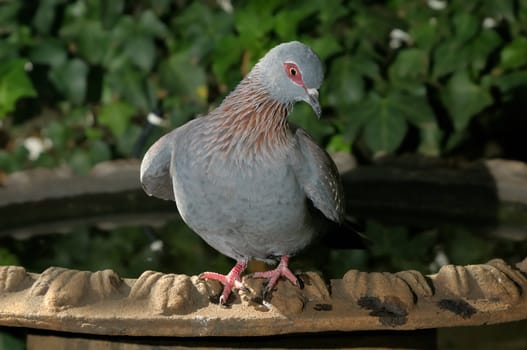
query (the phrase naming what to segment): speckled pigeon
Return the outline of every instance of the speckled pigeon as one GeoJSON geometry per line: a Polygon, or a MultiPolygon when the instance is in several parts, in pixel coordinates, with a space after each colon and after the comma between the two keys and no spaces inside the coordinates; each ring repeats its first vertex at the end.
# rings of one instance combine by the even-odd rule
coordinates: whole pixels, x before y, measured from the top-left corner
{"type": "Polygon", "coordinates": [[[219,280],[224,286],[220,302],[225,303],[232,290],[242,288],[241,275],[251,258],[270,263],[280,262],[274,270],[254,273],[254,277],[268,279],[267,290],[271,290],[281,276],[299,286],[298,278],[288,269],[288,260],[312,241],[316,233],[324,230],[329,221],[342,223],[344,215],[342,187],[335,165],[326,152],[318,146],[303,129],[292,131],[286,119],[297,101],[307,102],[319,118],[321,110],[318,100],[318,90],[323,79],[323,71],[320,59],[307,45],[294,41],[276,46],[267,53],[218,107],[206,115],[195,119],[161,137],[146,153],[141,165],[141,181],[147,194],[168,200],[174,200],[181,216],[188,226],[219,252],[236,260],[236,264],[227,275],[210,272],[201,273],[201,278],[219,280]]]}

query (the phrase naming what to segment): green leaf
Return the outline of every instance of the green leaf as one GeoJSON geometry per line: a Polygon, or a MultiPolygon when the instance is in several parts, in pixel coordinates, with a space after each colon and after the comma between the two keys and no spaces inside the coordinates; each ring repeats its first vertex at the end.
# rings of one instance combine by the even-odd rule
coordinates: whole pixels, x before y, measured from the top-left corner
{"type": "Polygon", "coordinates": [[[108,102],[119,96],[120,97],[130,104],[140,109],[144,112],[151,111],[154,105],[155,97],[154,88],[151,81],[145,76],[145,73],[132,66],[124,65],[121,69],[107,73],[103,90],[103,94],[107,98],[103,99],[108,102]]]}
{"type": "Polygon", "coordinates": [[[303,40],[304,43],[309,46],[315,51],[322,61],[340,51],[341,47],[337,39],[330,37],[323,37],[325,38],[309,39],[303,40]]]}
{"type": "Polygon", "coordinates": [[[437,23],[430,21],[428,18],[427,20],[413,23],[409,30],[409,34],[415,43],[416,47],[420,48],[428,52],[435,46],[439,36],[437,23]]]}
{"type": "Polygon", "coordinates": [[[68,154],[68,165],[72,168],[75,173],[79,174],[83,174],[83,175],[88,173],[92,167],[92,163],[89,155],[86,151],[79,149],[73,149],[72,153],[68,154]]]}
{"type": "Polygon", "coordinates": [[[125,51],[129,59],[140,68],[145,71],[150,71],[154,63],[156,51],[156,49],[152,38],[143,34],[142,36],[136,36],[128,40],[125,45],[125,51]]]}
{"type": "Polygon", "coordinates": [[[518,35],[515,39],[502,49],[500,57],[501,59],[500,66],[505,69],[514,69],[518,68],[527,64],[527,38],[518,35]]]}
{"type": "Polygon", "coordinates": [[[25,64],[24,60],[19,59],[1,63],[0,66],[0,120],[5,118],[6,114],[14,110],[16,102],[20,97],[32,97],[36,96],[36,92],[31,81],[28,77],[24,69],[25,64]]]}
{"type": "Polygon", "coordinates": [[[407,91],[413,94],[424,94],[426,90],[423,84],[427,79],[429,63],[429,58],[427,52],[423,50],[415,48],[405,49],[400,51],[392,65],[389,68],[390,83],[399,89],[407,91]]]}
{"type": "Polygon", "coordinates": [[[273,28],[275,22],[271,12],[275,6],[273,1],[268,1],[264,2],[249,2],[248,6],[240,7],[238,11],[235,12],[235,25],[237,30],[240,34],[240,41],[248,43],[251,41],[260,39],[273,28]]]}
{"type": "Polygon", "coordinates": [[[17,25],[18,21],[18,17],[20,8],[24,5],[23,2],[17,1],[10,1],[8,2],[2,2],[0,6],[0,23],[2,23],[2,26],[8,29],[13,25],[17,25]]]}
{"type": "Polygon", "coordinates": [[[135,125],[130,125],[122,135],[117,138],[117,148],[120,153],[126,157],[137,157],[137,155],[133,154],[134,148],[142,130],[139,126],[135,125]]]}
{"type": "Polygon", "coordinates": [[[396,59],[389,69],[391,79],[396,81],[401,80],[424,80],[427,75],[429,63],[428,54],[423,50],[415,48],[407,49],[399,51],[396,59]]]}
{"type": "Polygon", "coordinates": [[[111,29],[116,23],[121,15],[123,15],[125,4],[124,0],[113,0],[111,1],[101,1],[100,4],[101,21],[105,29],[111,29]]]}
{"type": "Polygon", "coordinates": [[[435,115],[426,97],[427,96],[416,96],[398,93],[389,94],[391,106],[409,122],[418,127],[435,121],[435,115]]]}
{"type": "Polygon", "coordinates": [[[466,47],[455,41],[449,40],[439,44],[434,51],[433,56],[433,63],[432,76],[437,79],[467,66],[469,62],[469,53],[466,47]]]}
{"type": "Polygon", "coordinates": [[[407,121],[414,125],[419,129],[420,137],[420,143],[418,147],[419,153],[432,156],[437,156],[440,152],[440,144],[442,136],[442,133],[439,128],[433,111],[426,97],[427,96],[415,96],[398,93],[394,93],[389,96],[394,109],[398,111],[407,121]]]}
{"type": "Polygon", "coordinates": [[[75,57],[74,59],[70,60],[63,65],[53,67],[49,74],[51,80],[59,91],[70,101],[75,104],[79,105],[83,103],[85,98],[87,85],[88,66],[85,62],[75,57]]]}
{"type": "Polygon", "coordinates": [[[393,103],[387,98],[381,98],[374,95],[369,102],[374,105],[374,112],[369,120],[367,120],[364,132],[366,142],[371,149],[378,155],[390,153],[396,150],[400,145],[403,140],[407,130],[407,124],[402,114],[395,108],[393,108],[393,103]]]}
{"type": "Polygon", "coordinates": [[[48,33],[52,26],[55,19],[56,9],[56,5],[63,1],[59,0],[49,0],[45,1],[39,2],[37,10],[33,18],[33,25],[42,33],[48,33]]]}
{"type": "Polygon", "coordinates": [[[136,110],[130,105],[122,101],[115,101],[103,106],[100,111],[98,116],[98,120],[100,124],[108,127],[112,131],[114,135],[119,136],[123,135],[128,127],[129,126],[131,117],[135,114],[136,110]]]}
{"type": "Polygon", "coordinates": [[[331,137],[331,139],[326,148],[328,152],[350,152],[351,150],[351,145],[349,141],[342,134],[338,134],[331,137]]]}
{"type": "Polygon", "coordinates": [[[94,64],[98,64],[102,62],[112,47],[112,38],[109,33],[109,32],[103,29],[101,22],[92,20],[87,20],[79,19],[63,26],[60,31],[61,36],[77,44],[78,54],[88,62],[94,64]]]}
{"type": "Polygon", "coordinates": [[[469,40],[475,36],[478,31],[480,27],[480,23],[476,17],[469,13],[461,12],[454,15],[453,22],[456,34],[455,40],[461,43],[463,43],[469,40]]]}
{"type": "Polygon", "coordinates": [[[66,62],[67,58],[67,53],[65,48],[59,40],[49,39],[44,41],[43,41],[36,44],[32,47],[29,53],[29,56],[33,62],[43,64],[49,65],[53,67],[62,65],[66,62]]]}
{"type": "Polygon", "coordinates": [[[200,63],[196,61],[190,52],[182,52],[172,56],[162,64],[160,69],[161,75],[161,83],[170,93],[184,99],[193,101],[204,107],[207,103],[208,91],[206,74],[200,63]]]}
{"type": "MultiPolygon", "coordinates": [[[[16,265],[20,264],[18,258],[7,249],[3,247],[0,247],[0,266],[11,265],[16,265]]],[[[1,345],[0,349],[2,349],[1,345]]]]}
{"type": "Polygon", "coordinates": [[[377,107],[375,103],[371,103],[371,98],[368,98],[353,104],[343,109],[339,109],[340,119],[343,120],[343,124],[342,131],[344,136],[351,142],[353,142],[364,125],[371,119],[375,117],[377,107]]]}
{"type": "Polygon", "coordinates": [[[527,86],[527,71],[516,71],[500,76],[494,77],[489,75],[489,83],[498,87],[503,94],[507,94],[516,89],[527,86]]]}
{"type": "Polygon", "coordinates": [[[318,9],[318,3],[311,1],[296,3],[293,7],[281,10],[274,17],[274,23],[273,27],[276,32],[283,41],[287,41],[296,39],[298,34],[298,26],[303,19],[315,13],[318,9]]]}
{"type": "Polygon", "coordinates": [[[515,11],[516,13],[515,7],[516,0],[501,0],[499,1],[482,1],[481,4],[482,8],[482,12],[487,16],[491,16],[494,18],[498,18],[503,17],[509,22],[513,22],[516,20],[515,11]]]}
{"type": "Polygon", "coordinates": [[[71,132],[64,124],[59,122],[54,119],[45,126],[43,130],[43,134],[51,140],[54,148],[60,151],[65,150],[67,146],[67,143],[70,138],[71,132]]]}
{"type": "Polygon", "coordinates": [[[111,159],[111,151],[107,143],[104,142],[100,140],[94,140],[90,145],[89,150],[89,154],[90,160],[92,164],[96,164],[101,162],[106,161],[111,159]]]}
{"type": "Polygon", "coordinates": [[[498,48],[503,41],[499,34],[495,31],[490,29],[486,29],[481,32],[476,38],[467,44],[469,52],[470,61],[473,68],[475,69],[475,73],[477,74],[486,67],[491,54],[498,48]]]}
{"type": "Polygon", "coordinates": [[[464,130],[472,118],[486,107],[492,104],[493,100],[488,90],[472,82],[465,71],[461,71],[452,76],[449,80],[445,89],[442,91],[441,96],[443,103],[449,112],[456,130],[464,130]]]}
{"type": "Polygon", "coordinates": [[[357,103],[362,100],[365,94],[365,83],[361,73],[353,70],[353,58],[348,56],[342,56],[333,61],[327,80],[322,86],[321,91],[321,98],[328,101],[328,105],[336,107],[343,110],[353,103],[357,103]]]}
{"type": "Polygon", "coordinates": [[[141,29],[144,33],[150,35],[162,38],[170,34],[167,27],[152,10],[145,10],[141,15],[139,21],[141,29]]]}
{"type": "Polygon", "coordinates": [[[419,125],[420,135],[420,142],[418,148],[418,153],[429,156],[436,156],[440,155],[441,151],[441,143],[443,136],[443,132],[439,128],[435,121],[431,121],[431,122],[419,125]]]}

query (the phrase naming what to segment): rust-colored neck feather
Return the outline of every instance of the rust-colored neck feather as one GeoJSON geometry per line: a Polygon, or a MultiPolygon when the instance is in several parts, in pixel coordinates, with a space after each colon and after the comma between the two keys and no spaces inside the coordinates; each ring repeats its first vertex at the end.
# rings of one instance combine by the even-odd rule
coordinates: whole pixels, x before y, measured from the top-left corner
{"type": "Polygon", "coordinates": [[[253,70],[222,103],[219,107],[206,116],[209,131],[207,143],[210,149],[223,154],[252,160],[278,154],[290,145],[292,137],[287,121],[287,117],[292,108],[292,104],[278,101],[271,96],[260,82],[257,76],[258,72],[253,70]]]}

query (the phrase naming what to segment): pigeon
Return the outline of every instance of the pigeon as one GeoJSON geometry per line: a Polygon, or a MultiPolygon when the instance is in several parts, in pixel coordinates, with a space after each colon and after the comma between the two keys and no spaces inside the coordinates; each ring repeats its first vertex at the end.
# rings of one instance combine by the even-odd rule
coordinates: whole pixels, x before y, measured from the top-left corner
{"type": "Polygon", "coordinates": [[[227,275],[205,271],[199,277],[218,281],[224,286],[219,302],[224,305],[233,290],[244,288],[241,276],[251,259],[263,261],[269,264],[278,264],[274,270],[253,273],[253,277],[267,279],[266,289],[271,290],[282,276],[298,287],[301,283],[288,267],[289,259],[303,249],[320,233],[326,230],[330,223],[342,224],[345,218],[343,190],[336,166],[327,153],[301,128],[294,130],[289,124],[287,118],[296,102],[306,102],[320,119],[321,109],[318,99],[318,91],[323,79],[323,66],[317,54],[309,47],[297,41],[279,44],[266,53],[221,104],[206,115],[198,117],[164,135],[148,149],[141,163],[140,179],[146,194],[175,202],[181,217],[187,225],[207,243],[221,253],[235,260],[236,264],[227,275]]]}

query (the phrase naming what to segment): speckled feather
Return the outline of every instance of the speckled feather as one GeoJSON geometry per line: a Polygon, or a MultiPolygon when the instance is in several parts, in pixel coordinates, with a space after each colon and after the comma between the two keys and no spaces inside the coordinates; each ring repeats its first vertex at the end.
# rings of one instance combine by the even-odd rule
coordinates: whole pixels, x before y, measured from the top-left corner
{"type": "Polygon", "coordinates": [[[317,89],[322,79],[322,66],[317,56],[303,44],[294,42],[281,45],[269,52],[225,99],[220,106],[205,116],[197,118],[165,135],[148,150],[141,165],[141,181],[147,193],[163,199],[174,200],[184,221],[210,245],[225,255],[237,260],[258,259],[270,262],[275,261],[277,257],[294,255],[308,244],[321,228],[324,218],[341,223],[344,213],[342,188],[335,165],[326,153],[302,129],[292,132],[287,122],[287,117],[296,101],[309,99],[294,87],[284,86],[288,81],[274,75],[283,73],[280,62],[291,60],[299,63],[307,88],[317,89]],[[319,211],[311,210],[311,204],[319,211]]]}

